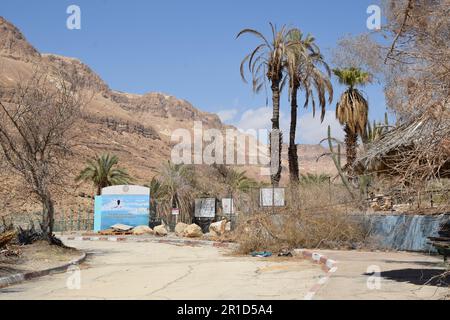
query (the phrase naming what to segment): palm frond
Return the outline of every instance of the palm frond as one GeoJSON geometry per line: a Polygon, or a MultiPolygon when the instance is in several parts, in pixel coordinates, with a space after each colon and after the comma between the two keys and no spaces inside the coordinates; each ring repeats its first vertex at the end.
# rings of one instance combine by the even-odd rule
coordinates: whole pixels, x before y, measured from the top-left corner
{"type": "Polygon", "coordinates": [[[86,166],[75,179],[77,183],[82,181],[86,182],[90,182],[99,190],[106,187],[114,185],[128,184],[134,180],[128,173],[125,169],[117,167],[119,161],[117,156],[108,154],[104,154],[92,160],[88,160],[86,166]]]}

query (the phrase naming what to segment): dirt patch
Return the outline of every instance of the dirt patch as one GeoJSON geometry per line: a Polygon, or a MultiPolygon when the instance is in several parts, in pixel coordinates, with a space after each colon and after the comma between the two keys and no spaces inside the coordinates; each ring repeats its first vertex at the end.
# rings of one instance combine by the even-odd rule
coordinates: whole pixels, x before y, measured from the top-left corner
{"type": "Polygon", "coordinates": [[[81,252],[75,249],[68,249],[55,246],[50,246],[46,241],[40,241],[28,246],[11,246],[11,249],[20,251],[20,255],[16,257],[6,257],[0,256],[0,277],[8,276],[8,275],[32,271],[42,270],[60,266],[69,262],[77,258],[81,255],[81,252]]]}

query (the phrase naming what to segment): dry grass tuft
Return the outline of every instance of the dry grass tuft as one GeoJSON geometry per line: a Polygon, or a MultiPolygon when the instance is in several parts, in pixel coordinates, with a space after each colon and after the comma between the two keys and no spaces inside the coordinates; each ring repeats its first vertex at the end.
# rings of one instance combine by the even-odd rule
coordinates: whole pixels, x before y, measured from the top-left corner
{"type": "Polygon", "coordinates": [[[350,216],[338,212],[322,213],[316,214],[309,212],[300,212],[296,213],[288,213],[276,215],[260,214],[243,218],[236,233],[236,240],[239,244],[239,253],[246,254],[255,251],[270,250],[268,251],[278,252],[285,249],[305,248],[316,249],[354,249],[360,247],[365,243],[367,236],[367,232],[363,223],[350,216]]]}

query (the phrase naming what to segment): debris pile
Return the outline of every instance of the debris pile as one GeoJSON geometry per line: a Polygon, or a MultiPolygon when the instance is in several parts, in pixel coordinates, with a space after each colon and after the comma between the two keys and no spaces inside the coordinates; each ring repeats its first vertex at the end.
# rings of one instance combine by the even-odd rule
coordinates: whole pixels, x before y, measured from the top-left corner
{"type": "Polygon", "coordinates": [[[121,224],[116,224],[108,229],[100,231],[99,234],[104,235],[131,235],[134,233],[132,232],[133,228],[134,227],[121,224]]]}
{"type": "Polygon", "coordinates": [[[13,249],[9,244],[13,243],[16,238],[17,234],[14,230],[8,230],[1,233],[0,234],[0,257],[15,257],[19,256],[21,252],[17,249],[13,249]]]}
{"type": "Polygon", "coordinates": [[[104,235],[118,236],[129,235],[140,235],[153,234],[154,232],[150,227],[146,226],[140,226],[134,227],[122,224],[118,224],[114,225],[108,229],[99,232],[99,234],[104,235]]]}
{"type": "Polygon", "coordinates": [[[439,232],[439,237],[430,237],[429,239],[432,245],[437,249],[438,253],[444,256],[444,261],[447,261],[447,257],[450,256],[450,218],[441,228],[439,232]]]}
{"type": "Polygon", "coordinates": [[[18,238],[19,244],[24,245],[30,245],[36,242],[37,241],[45,239],[43,233],[36,230],[35,226],[33,222],[31,222],[29,227],[27,228],[23,228],[19,226],[18,231],[18,238]]]}
{"type": "Polygon", "coordinates": [[[1,234],[0,235],[0,250],[6,247],[16,236],[16,232],[14,231],[7,231],[1,234]]]}

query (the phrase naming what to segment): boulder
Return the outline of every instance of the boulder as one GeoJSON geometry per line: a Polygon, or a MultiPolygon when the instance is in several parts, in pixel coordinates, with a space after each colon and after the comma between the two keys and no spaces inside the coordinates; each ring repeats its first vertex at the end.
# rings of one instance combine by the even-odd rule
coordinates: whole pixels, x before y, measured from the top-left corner
{"type": "Polygon", "coordinates": [[[226,220],[221,220],[223,221],[216,222],[211,224],[209,228],[209,232],[210,232],[212,236],[219,236],[224,235],[227,222],[226,220]]]}
{"type": "Polygon", "coordinates": [[[168,230],[166,229],[165,225],[159,225],[154,228],[154,233],[158,236],[166,236],[168,234],[168,230]]]}
{"type": "Polygon", "coordinates": [[[133,228],[134,227],[122,224],[116,224],[112,226],[111,225],[111,229],[115,230],[116,231],[120,231],[124,232],[132,230],[133,228]]]}
{"type": "Polygon", "coordinates": [[[183,223],[182,224],[181,222],[176,225],[175,230],[176,235],[181,237],[185,234],[184,233],[188,226],[187,224],[183,223]]]}
{"type": "Polygon", "coordinates": [[[195,224],[191,224],[186,228],[184,232],[184,236],[190,238],[195,238],[202,237],[203,235],[203,233],[201,227],[195,224]]]}
{"type": "Polygon", "coordinates": [[[153,230],[149,227],[144,225],[136,227],[133,230],[133,234],[136,235],[153,234],[153,230]]]}

